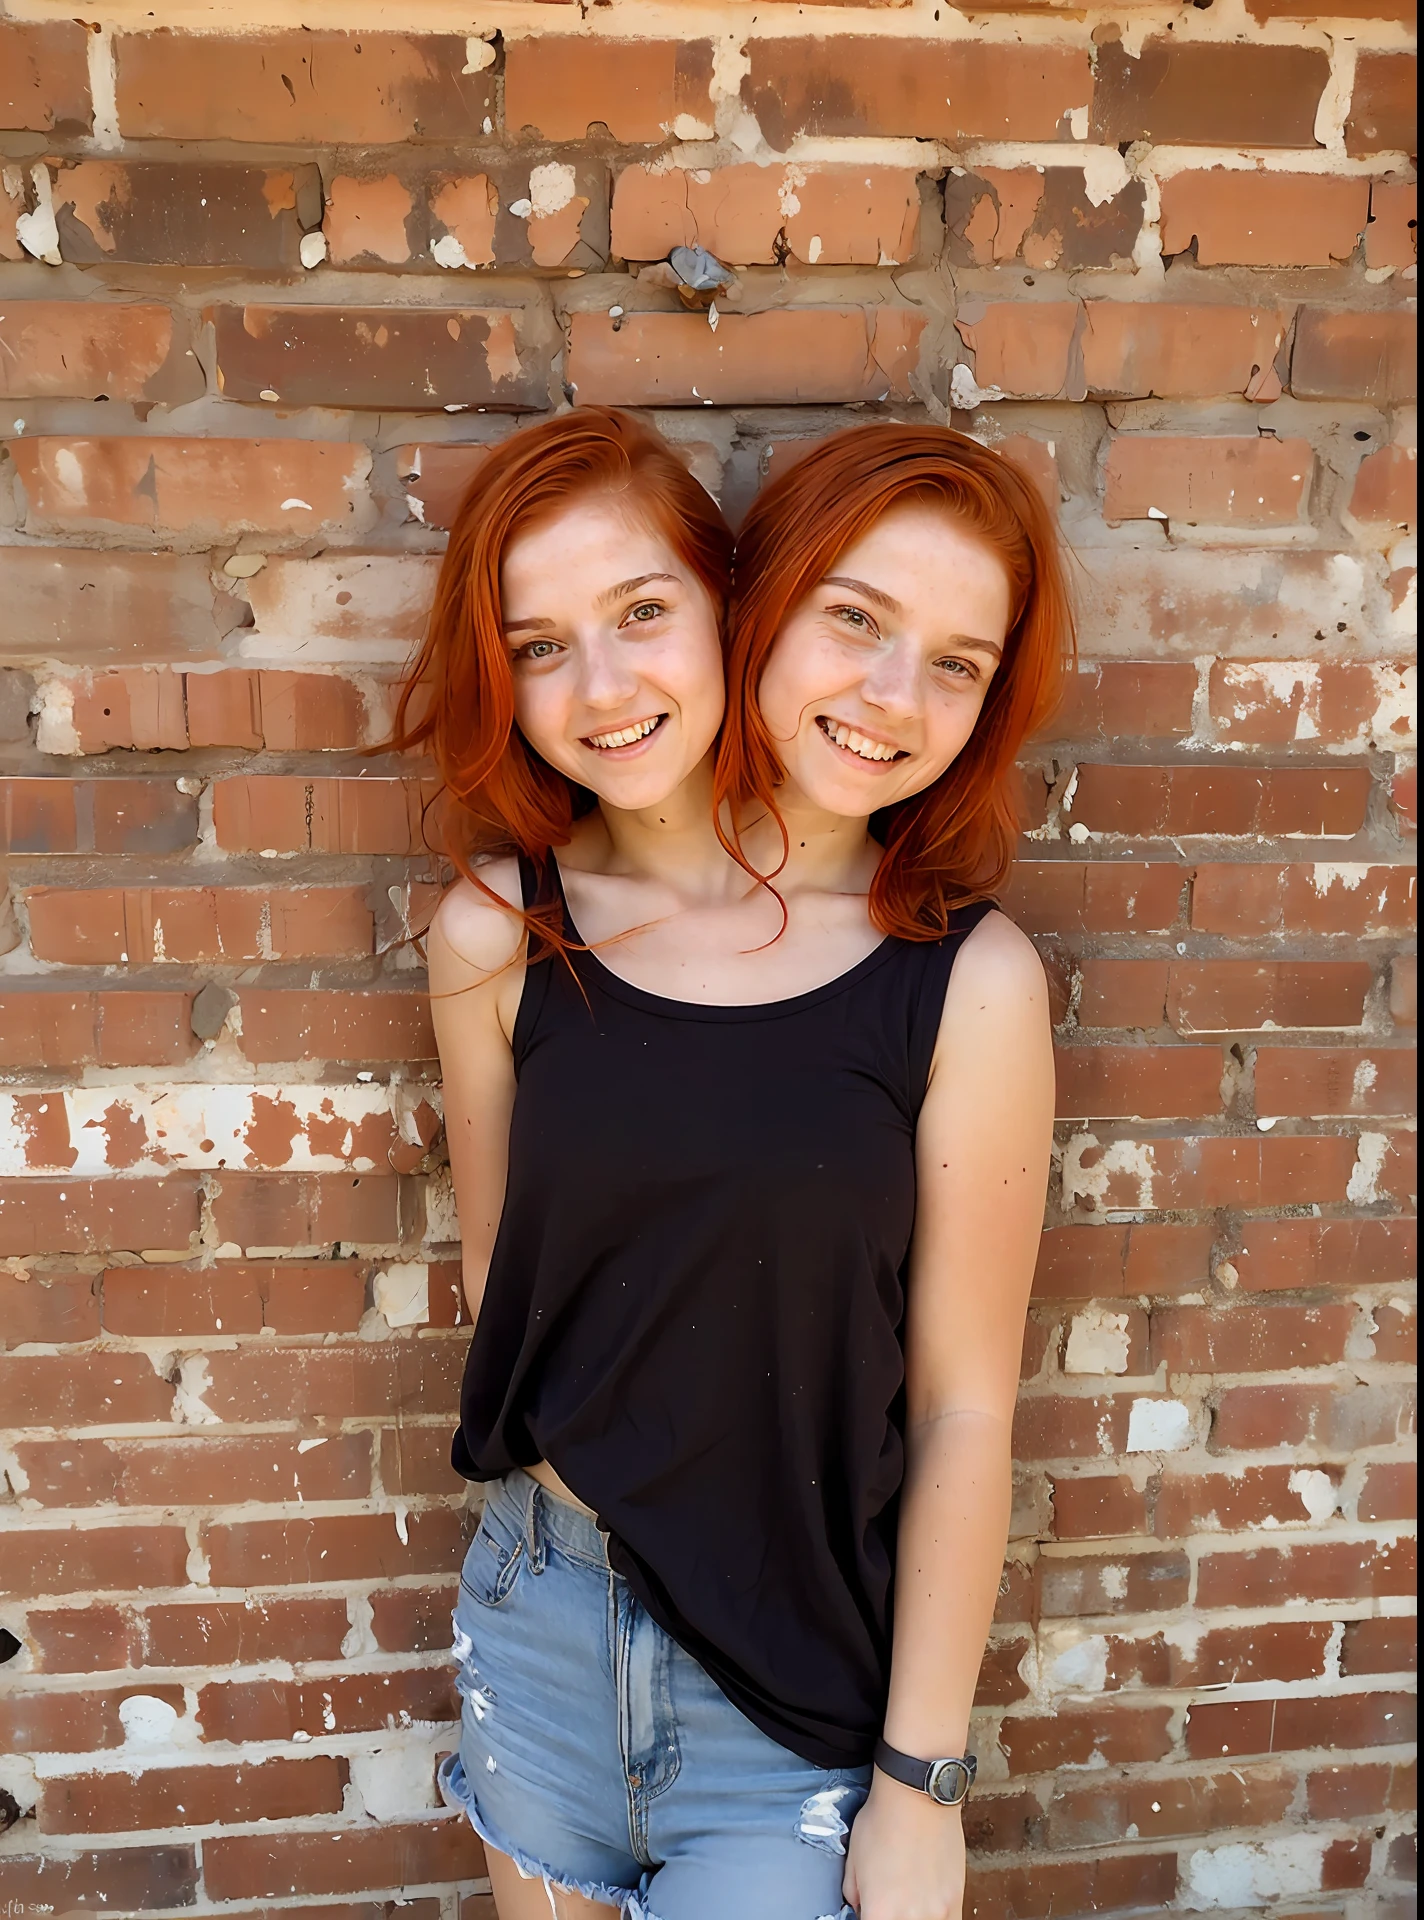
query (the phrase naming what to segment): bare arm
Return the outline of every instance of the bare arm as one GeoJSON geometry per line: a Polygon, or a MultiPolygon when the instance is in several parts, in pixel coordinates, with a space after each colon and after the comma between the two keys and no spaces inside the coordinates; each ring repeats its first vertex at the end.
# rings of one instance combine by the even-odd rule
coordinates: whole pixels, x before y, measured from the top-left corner
{"type": "MultiPolygon", "coordinates": [[[[906,1328],[907,1399],[906,1472],[899,1531],[892,1671],[884,1737],[901,1750],[926,1759],[964,1753],[977,1677],[998,1591],[1011,1502],[1011,1436],[1024,1324],[1041,1229],[1052,1136],[1054,1077],[1046,982],[1032,945],[1009,921],[992,914],[967,940],[951,977],[931,1077],[917,1132],[917,1205],[906,1328]]],[[[876,1773],[870,1802],[854,1827],[850,1865],[864,1920],[957,1920],[964,1887],[961,1816],[876,1773]]]]}
{"type": "MultiPolygon", "coordinates": [[[[442,899],[428,936],[431,1003],[442,1073],[445,1123],[453,1185],[461,1227],[463,1283],[471,1317],[477,1319],[505,1193],[509,1130],[515,1087],[511,1042],[523,979],[523,928],[517,917],[489,901],[466,882],[458,882],[442,899]]],[[[488,885],[513,903],[519,899],[517,867],[509,860],[480,870],[488,885]]]]}

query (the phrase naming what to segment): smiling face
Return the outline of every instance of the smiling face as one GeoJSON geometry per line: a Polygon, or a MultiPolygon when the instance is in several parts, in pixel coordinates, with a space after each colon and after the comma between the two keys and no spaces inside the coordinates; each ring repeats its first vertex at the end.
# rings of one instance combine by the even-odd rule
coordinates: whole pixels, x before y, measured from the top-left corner
{"type": "Polygon", "coordinates": [[[787,783],[777,796],[794,805],[797,798],[829,813],[860,818],[929,788],[954,761],[970,737],[1003,654],[1011,612],[1011,588],[1005,565],[992,548],[939,506],[912,500],[893,508],[834,562],[830,573],[792,610],[775,641],[758,690],[757,702],[786,771],[787,783]]]}
{"type": "Polygon", "coordinates": [[[581,499],[510,540],[501,566],[500,593],[518,726],[531,747],[548,763],[616,808],[629,811],[659,805],[708,757],[724,711],[724,679],[716,608],[696,574],[632,507],[606,495],[581,499]]]}

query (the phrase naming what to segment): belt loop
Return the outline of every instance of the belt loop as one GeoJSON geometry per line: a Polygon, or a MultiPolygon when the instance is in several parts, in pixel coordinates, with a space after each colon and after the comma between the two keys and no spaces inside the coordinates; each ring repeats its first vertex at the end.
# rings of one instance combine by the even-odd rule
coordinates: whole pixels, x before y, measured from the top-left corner
{"type": "Polygon", "coordinates": [[[531,1571],[536,1575],[543,1572],[545,1564],[545,1531],[542,1508],[544,1490],[538,1482],[533,1482],[527,1510],[527,1533],[531,1571]]]}

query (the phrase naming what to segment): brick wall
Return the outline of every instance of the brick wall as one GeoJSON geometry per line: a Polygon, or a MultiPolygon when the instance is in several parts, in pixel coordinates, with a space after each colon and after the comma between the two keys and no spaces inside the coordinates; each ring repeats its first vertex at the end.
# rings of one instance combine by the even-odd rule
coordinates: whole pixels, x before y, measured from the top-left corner
{"type": "Polygon", "coordinates": [[[431,1035],[407,928],[429,907],[419,770],[350,754],[380,735],[458,491],[487,444],[569,397],[647,406],[734,515],[797,444],[852,418],[945,418],[1027,459],[1075,549],[1084,659],[1056,733],[1028,756],[1029,829],[1010,903],[1050,962],[1061,1025],[1061,1144],[1025,1357],[1016,1520],[982,1692],[971,1906],[980,1920],[1169,1907],[1396,1920],[1412,1873],[1411,1053],[1413,292],[1412,65],[1404,0],[1217,0],[1072,11],[1036,0],[881,7],[489,4],[472,39],[448,0],[392,10],[369,0],[247,7],[118,4],[90,31],[48,0],[13,0],[0,26],[0,732],[9,887],[0,916],[0,1504],[1,1752],[0,1911],[473,1920],[490,1912],[478,1845],[434,1804],[433,1759],[452,1742],[447,1613],[466,1517],[444,1457],[464,1345],[431,1035]],[[637,271],[696,240],[740,271],[715,324],[637,271]]]}

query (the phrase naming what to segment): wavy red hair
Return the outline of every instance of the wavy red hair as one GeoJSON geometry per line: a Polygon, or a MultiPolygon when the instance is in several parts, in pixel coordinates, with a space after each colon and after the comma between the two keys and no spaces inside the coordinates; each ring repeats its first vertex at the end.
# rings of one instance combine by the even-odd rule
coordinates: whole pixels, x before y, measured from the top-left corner
{"type": "MultiPolygon", "coordinates": [[[[510,541],[540,520],[582,498],[599,495],[618,499],[660,533],[707,590],[721,619],[730,588],[732,536],[716,504],[667,442],[645,423],[616,409],[589,406],[574,409],[524,429],[498,445],[477,471],[453,521],[425,638],[402,687],[388,749],[428,752],[438,775],[436,847],[461,874],[494,898],[472,865],[481,853],[524,853],[542,870],[552,848],[567,843],[574,818],[594,803],[589,795],[535,752],[516,727],[512,670],[505,641],[500,592],[501,564],[510,541]]],[[[549,945],[562,946],[549,915],[525,917],[549,945]]]]}
{"type": "Polygon", "coordinates": [[[756,701],[761,678],[785,620],[845,551],[889,510],[910,500],[933,502],[994,549],[1007,569],[1011,590],[1011,619],[1003,661],[994,675],[972,735],[957,759],[930,788],[876,815],[871,827],[885,849],[868,897],[871,920],[882,932],[918,942],[942,937],[954,908],[996,893],[1009,871],[1019,828],[1016,756],[1024,741],[1051,717],[1075,643],[1071,603],[1054,523],[1034,483],[1012,460],[951,429],[930,425],[877,424],[847,429],[817,444],[757,497],[738,536],[730,634],[727,708],[716,769],[719,833],[732,855],[754,872],[741,850],[738,825],[765,808],[783,829],[774,794],[786,775],[756,701]]]}

